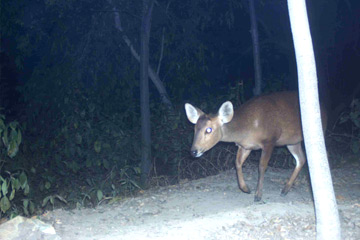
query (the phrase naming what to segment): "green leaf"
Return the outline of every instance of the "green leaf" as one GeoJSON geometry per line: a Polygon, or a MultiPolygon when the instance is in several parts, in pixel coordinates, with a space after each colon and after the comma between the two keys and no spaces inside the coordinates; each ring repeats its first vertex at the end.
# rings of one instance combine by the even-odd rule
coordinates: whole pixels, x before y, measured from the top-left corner
{"type": "Polygon", "coordinates": [[[17,139],[17,132],[15,128],[12,128],[10,134],[11,141],[14,141],[12,140],[17,139]]]}
{"type": "Polygon", "coordinates": [[[17,145],[20,145],[22,140],[22,135],[20,129],[18,129],[17,138],[17,145]]]}
{"type": "Polygon", "coordinates": [[[117,173],[115,171],[111,171],[110,176],[111,181],[112,180],[116,177],[117,173]]]}
{"type": "Polygon", "coordinates": [[[7,196],[4,196],[0,201],[0,207],[2,212],[4,213],[8,210],[9,210],[11,205],[9,199],[8,200],[7,196]]]}
{"type": "Polygon", "coordinates": [[[17,154],[18,150],[19,149],[17,144],[16,141],[12,140],[8,146],[7,153],[10,158],[12,158],[17,154]]]}
{"type": "Polygon", "coordinates": [[[3,134],[3,139],[2,137],[4,145],[7,147],[8,145],[8,128],[6,127],[3,134]]]}
{"type": "Polygon", "coordinates": [[[23,207],[25,214],[25,215],[29,215],[28,208],[29,201],[30,200],[26,199],[24,200],[23,201],[23,207]]]}
{"type": "Polygon", "coordinates": [[[10,200],[10,201],[14,199],[15,195],[15,189],[12,189],[12,191],[9,198],[10,200]]]}
{"type": "Polygon", "coordinates": [[[172,130],[176,130],[178,128],[178,124],[179,123],[175,122],[174,123],[172,126],[172,130]]]}
{"type": "Polygon", "coordinates": [[[0,115],[0,131],[1,129],[0,134],[2,131],[3,130],[6,128],[4,121],[5,117],[4,115],[0,115]]]}
{"type": "Polygon", "coordinates": [[[103,164],[104,168],[108,170],[110,166],[109,167],[109,162],[105,159],[103,159],[103,164]]]}
{"type": "Polygon", "coordinates": [[[48,202],[50,198],[50,196],[46,197],[43,199],[42,207],[46,206],[46,205],[48,202]]]}
{"type": "Polygon", "coordinates": [[[133,171],[134,170],[136,174],[140,174],[141,172],[141,168],[139,167],[133,167],[133,171]]]}
{"type": "Polygon", "coordinates": [[[35,211],[35,206],[33,202],[31,201],[30,200],[29,209],[31,214],[33,214],[35,211]]]}
{"type": "Polygon", "coordinates": [[[12,122],[10,122],[9,125],[12,130],[15,130],[18,124],[18,122],[14,121],[12,122]]]}
{"type": "Polygon", "coordinates": [[[93,186],[93,183],[91,179],[87,178],[86,181],[86,182],[89,186],[93,186]]]}
{"type": "Polygon", "coordinates": [[[29,194],[30,189],[28,184],[27,184],[24,190],[24,194],[27,195],[29,194]]]}
{"type": "Polygon", "coordinates": [[[23,190],[26,186],[27,184],[27,177],[25,173],[23,172],[22,172],[19,177],[20,185],[23,190]]]}
{"type": "Polygon", "coordinates": [[[94,149],[96,153],[100,153],[101,149],[101,143],[99,141],[95,141],[94,145],[94,149]]]}
{"type": "Polygon", "coordinates": [[[349,115],[345,115],[341,117],[339,123],[341,124],[347,122],[349,119],[349,115]]]}
{"type": "Polygon", "coordinates": [[[101,190],[97,190],[97,196],[99,202],[103,197],[103,194],[101,190]]]}
{"type": "Polygon", "coordinates": [[[47,190],[50,189],[51,185],[52,184],[48,181],[46,181],[45,186],[45,187],[47,190]]]}
{"type": "Polygon", "coordinates": [[[19,190],[20,188],[20,184],[19,179],[15,178],[12,178],[11,180],[12,188],[16,190],[19,190]]]}
{"type": "Polygon", "coordinates": [[[6,196],[8,192],[8,190],[7,181],[5,181],[7,180],[3,181],[1,188],[3,195],[6,196]]]}
{"type": "Polygon", "coordinates": [[[23,202],[23,206],[26,210],[27,209],[29,202],[29,200],[28,199],[24,199],[23,202]]]}

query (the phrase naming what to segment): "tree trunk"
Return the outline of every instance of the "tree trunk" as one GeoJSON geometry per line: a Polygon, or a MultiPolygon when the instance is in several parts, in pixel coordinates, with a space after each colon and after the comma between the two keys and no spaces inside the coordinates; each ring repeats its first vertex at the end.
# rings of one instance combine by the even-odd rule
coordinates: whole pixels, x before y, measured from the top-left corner
{"type": "Polygon", "coordinates": [[[305,2],[305,0],[288,0],[289,15],[294,42],[297,65],[298,70],[300,103],[302,124],[304,138],[312,186],[315,205],[317,238],[319,240],[332,239],[337,240],[341,239],[340,225],[338,211],[335,197],[332,182],[325,146],[323,133],[321,125],[320,111],[318,95],[317,78],[315,61],[305,2]]]}
{"type": "MultiPolygon", "coordinates": [[[[150,78],[158,91],[161,97],[162,102],[170,109],[172,110],[173,108],[171,101],[163,84],[160,78],[156,72],[151,68],[150,64],[148,64],[148,70],[150,78]]],[[[109,4],[113,7],[115,27],[122,33],[122,37],[126,44],[130,49],[131,53],[135,59],[139,62],[140,62],[140,57],[138,53],[134,47],[131,41],[126,34],[124,34],[123,28],[122,28],[120,16],[119,12],[111,0],[108,0],[109,4]]]]}
{"type": "Polygon", "coordinates": [[[142,186],[147,187],[148,179],[151,167],[151,138],[150,117],[149,94],[149,82],[148,80],[149,76],[148,72],[149,62],[149,43],[151,23],[151,19],[153,4],[153,0],[143,0],[143,9],[141,25],[141,36],[140,43],[141,41],[140,54],[140,89],[141,121],[141,182],[142,186]]]}
{"type": "Polygon", "coordinates": [[[258,37],[258,33],[257,26],[255,9],[254,4],[254,0],[249,0],[249,9],[251,24],[251,33],[253,45],[253,55],[254,61],[255,81],[255,85],[253,90],[253,94],[256,96],[260,95],[262,91],[262,73],[261,68],[260,53],[260,49],[258,37]]]}

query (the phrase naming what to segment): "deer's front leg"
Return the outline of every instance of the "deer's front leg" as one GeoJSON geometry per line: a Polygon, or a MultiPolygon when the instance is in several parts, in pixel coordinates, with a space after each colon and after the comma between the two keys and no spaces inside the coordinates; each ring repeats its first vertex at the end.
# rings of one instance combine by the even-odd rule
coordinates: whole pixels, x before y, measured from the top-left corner
{"type": "Polygon", "coordinates": [[[262,196],[263,183],[264,179],[264,175],[268,165],[274,146],[271,144],[266,144],[262,149],[262,151],[259,166],[259,175],[257,188],[254,201],[257,202],[261,200],[262,196]]]}
{"type": "Polygon", "coordinates": [[[237,175],[239,187],[242,191],[246,193],[250,193],[251,192],[248,188],[244,180],[242,169],[242,166],[245,161],[249,155],[251,151],[243,148],[240,146],[238,146],[238,149],[236,159],[236,163],[237,175]]]}

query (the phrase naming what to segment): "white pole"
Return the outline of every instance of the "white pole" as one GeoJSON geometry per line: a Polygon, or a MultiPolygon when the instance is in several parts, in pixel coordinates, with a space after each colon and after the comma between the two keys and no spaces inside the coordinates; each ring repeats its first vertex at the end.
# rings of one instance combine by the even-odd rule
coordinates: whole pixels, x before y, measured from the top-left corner
{"type": "Polygon", "coordinates": [[[316,67],[311,36],[309,26],[306,7],[305,0],[288,0],[288,6],[292,33],[294,42],[298,73],[300,105],[303,133],[307,156],[315,205],[317,240],[341,240],[341,235],[340,224],[338,212],[327,156],[321,122],[318,91],[316,67]]]}

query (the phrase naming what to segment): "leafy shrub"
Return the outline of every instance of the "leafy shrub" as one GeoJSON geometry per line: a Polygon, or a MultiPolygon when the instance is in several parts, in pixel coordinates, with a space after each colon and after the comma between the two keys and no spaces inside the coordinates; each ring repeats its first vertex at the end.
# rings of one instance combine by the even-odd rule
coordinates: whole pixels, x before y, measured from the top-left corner
{"type": "MultiPolygon", "coordinates": [[[[22,137],[19,125],[16,121],[13,121],[8,124],[5,123],[5,116],[0,113],[0,139],[1,137],[0,146],[0,188],[1,186],[0,195],[0,208],[1,210],[0,215],[7,214],[16,198],[16,194],[20,198],[21,194],[26,196],[30,193],[30,188],[27,177],[26,173],[22,170],[9,171],[8,169],[5,169],[5,163],[15,157],[19,150],[19,147],[22,141],[22,137]]],[[[23,203],[23,210],[26,215],[28,215],[34,211],[34,206],[33,202],[26,199],[22,199],[23,203]]]]}
{"type": "Polygon", "coordinates": [[[65,70],[56,65],[52,71],[44,69],[45,73],[39,73],[34,81],[29,81],[22,90],[27,104],[27,125],[32,127],[27,128],[27,138],[24,152],[37,172],[38,189],[43,197],[43,206],[53,205],[59,201],[63,203],[70,202],[78,203],[83,206],[85,202],[93,205],[100,201],[99,196],[107,197],[132,191],[137,188],[140,142],[137,141],[140,131],[138,114],[135,108],[138,108],[138,101],[132,101],[132,88],[122,88],[121,86],[127,82],[134,82],[134,72],[130,70],[125,71],[124,76],[127,80],[119,79],[113,74],[107,73],[108,84],[100,83],[90,87],[79,81],[72,83],[73,79],[63,74],[54,74],[65,70]],[[48,81],[50,77],[61,78],[58,82],[48,81]],[[41,81],[41,88],[36,80],[41,81]],[[82,196],[87,196],[82,200],[82,196]]]}

